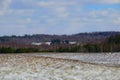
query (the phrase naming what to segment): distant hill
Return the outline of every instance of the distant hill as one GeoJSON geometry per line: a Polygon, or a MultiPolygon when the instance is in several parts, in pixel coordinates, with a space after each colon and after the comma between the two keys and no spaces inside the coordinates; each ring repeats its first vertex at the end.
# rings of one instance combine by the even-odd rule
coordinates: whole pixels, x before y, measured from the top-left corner
{"type": "Polygon", "coordinates": [[[24,44],[31,44],[33,42],[46,42],[50,41],[54,39],[66,40],[78,42],[82,44],[89,43],[99,43],[103,41],[104,41],[111,36],[114,36],[120,34],[120,32],[114,32],[110,31],[112,32],[99,32],[85,33],[81,33],[70,35],[54,35],[40,34],[29,35],[19,36],[4,36],[0,37],[0,43],[17,43],[21,44],[19,43],[24,44]]]}

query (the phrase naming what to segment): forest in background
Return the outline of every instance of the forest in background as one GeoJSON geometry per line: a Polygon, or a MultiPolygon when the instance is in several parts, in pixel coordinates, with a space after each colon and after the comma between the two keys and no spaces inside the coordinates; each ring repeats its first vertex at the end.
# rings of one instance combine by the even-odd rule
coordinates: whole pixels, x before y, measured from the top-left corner
{"type": "Polygon", "coordinates": [[[0,53],[24,53],[41,52],[87,52],[102,52],[120,52],[120,32],[96,32],[92,33],[82,33],[71,35],[49,35],[39,34],[33,35],[17,36],[4,36],[0,37],[0,53]],[[49,45],[31,45],[32,42],[47,42],[45,41],[49,41],[53,44],[49,45]],[[74,41],[78,43],[80,44],[67,44],[71,41],[74,41]],[[66,43],[64,44],[62,43],[61,45],[60,41],[66,41],[66,43]]]}

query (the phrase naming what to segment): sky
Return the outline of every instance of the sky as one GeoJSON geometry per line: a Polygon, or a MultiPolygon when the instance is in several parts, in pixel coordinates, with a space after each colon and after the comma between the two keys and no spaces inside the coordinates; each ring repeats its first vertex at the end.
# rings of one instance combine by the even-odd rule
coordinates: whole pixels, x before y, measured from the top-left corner
{"type": "Polygon", "coordinates": [[[0,0],[0,36],[7,35],[15,35],[34,34],[72,34],[84,32],[88,32],[107,31],[120,31],[120,0],[0,0]]]}

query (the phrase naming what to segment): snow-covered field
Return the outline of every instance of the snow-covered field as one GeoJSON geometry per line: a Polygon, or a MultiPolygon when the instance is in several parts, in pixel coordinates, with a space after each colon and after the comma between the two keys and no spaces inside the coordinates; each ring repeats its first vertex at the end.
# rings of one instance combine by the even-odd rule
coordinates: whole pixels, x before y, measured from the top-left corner
{"type": "MultiPolygon", "coordinates": [[[[85,63],[80,61],[67,59],[68,58],[61,59],[62,56],[59,56],[59,59],[57,58],[47,58],[50,57],[50,56],[47,55],[51,55],[53,57],[52,54],[46,54],[47,56],[43,57],[43,54],[24,54],[11,54],[13,55],[7,54],[1,54],[0,57],[0,80],[120,80],[120,66],[111,66],[113,67],[97,64],[90,64],[86,62],[85,63]]],[[[64,56],[65,58],[65,55],[68,55],[68,54],[64,54],[64,56]]],[[[54,56],[55,57],[59,55],[54,55],[54,56]]],[[[73,55],[74,54],[69,54],[71,55],[72,55],[71,58],[73,55]]],[[[118,62],[120,60],[118,59],[117,59],[118,62]]],[[[112,60],[115,61],[117,61],[116,60],[112,60]]],[[[60,55],[62,54],[58,54],[60,55]]]]}
{"type": "Polygon", "coordinates": [[[41,54],[33,54],[31,55],[38,56],[43,56],[47,57],[60,58],[68,59],[77,60],[84,61],[82,62],[94,63],[102,65],[111,66],[120,66],[120,53],[45,53],[41,54]]]}

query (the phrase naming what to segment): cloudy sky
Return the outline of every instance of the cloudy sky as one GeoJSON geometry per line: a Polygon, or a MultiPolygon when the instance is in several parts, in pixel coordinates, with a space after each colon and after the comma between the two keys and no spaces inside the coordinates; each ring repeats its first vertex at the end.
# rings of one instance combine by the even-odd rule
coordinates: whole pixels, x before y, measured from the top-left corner
{"type": "Polygon", "coordinates": [[[72,34],[82,32],[110,31],[120,31],[120,0],[0,0],[0,35],[15,35],[34,34],[72,34]]]}

